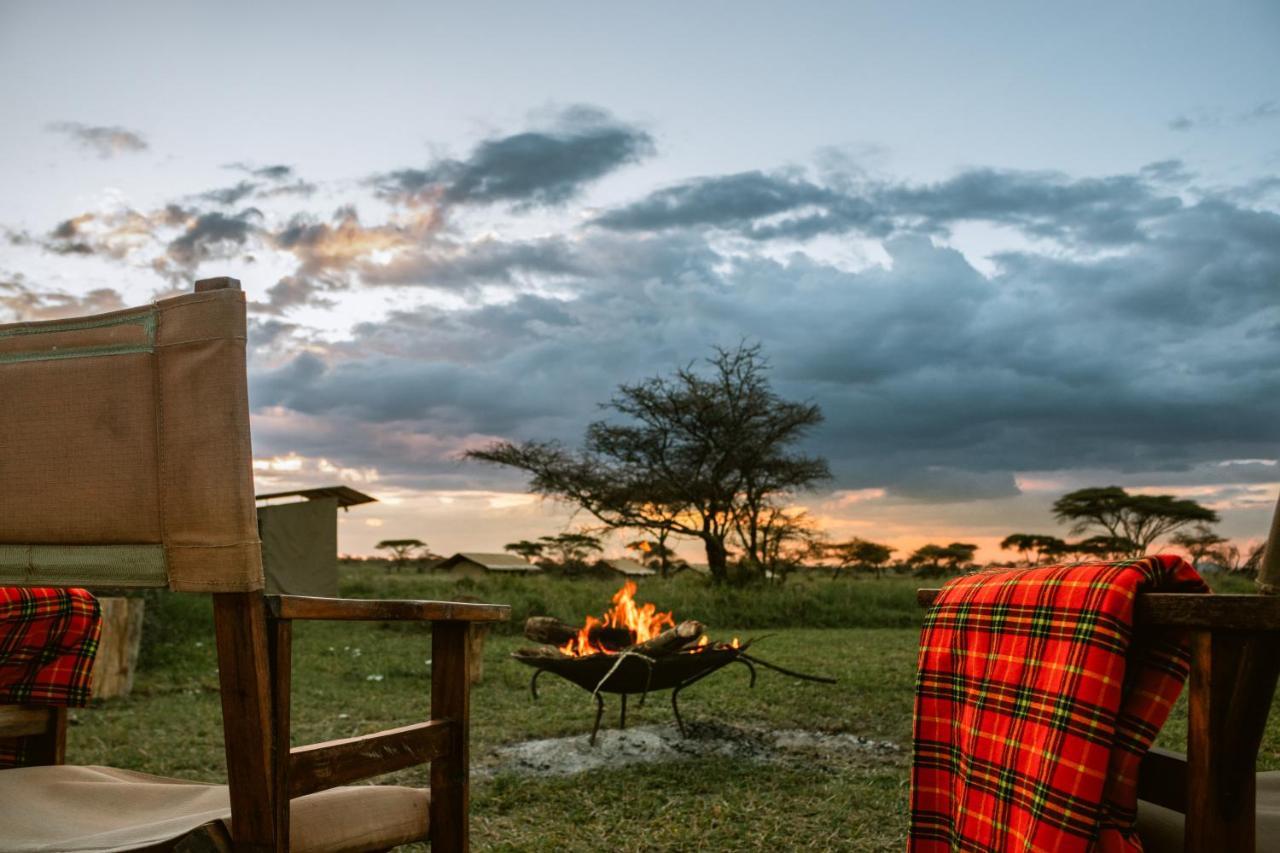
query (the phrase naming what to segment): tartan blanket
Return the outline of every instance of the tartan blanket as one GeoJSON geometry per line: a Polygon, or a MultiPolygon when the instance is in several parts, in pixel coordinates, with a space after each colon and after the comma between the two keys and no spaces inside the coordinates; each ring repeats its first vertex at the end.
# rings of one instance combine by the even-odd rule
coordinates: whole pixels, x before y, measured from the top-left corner
{"type": "Polygon", "coordinates": [[[948,582],[927,614],[922,636],[916,684],[909,851],[1086,851],[1100,853],[1143,850],[1135,831],[1137,769],[1180,693],[1189,669],[1189,654],[1184,637],[1133,638],[1134,597],[1141,591],[1208,592],[1195,570],[1179,557],[1164,555],[1131,560],[976,573],[948,582]]]}
{"type": "MultiPolygon", "coordinates": [[[[84,706],[89,698],[92,667],[98,644],[101,618],[98,601],[85,590],[73,589],[0,587],[0,704],[84,706]]],[[[22,763],[21,743],[15,748],[0,744],[0,768],[22,763]]]]}

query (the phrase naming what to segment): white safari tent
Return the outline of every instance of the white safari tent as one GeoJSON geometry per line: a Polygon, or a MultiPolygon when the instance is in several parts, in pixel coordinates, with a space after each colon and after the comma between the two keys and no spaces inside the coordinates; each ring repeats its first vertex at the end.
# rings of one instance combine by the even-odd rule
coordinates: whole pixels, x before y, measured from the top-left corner
{"type": "Polygon", "coordinates": [[[267,593],[333,597],[338,595],[337,549],[337,512],[359,504],[376,502],[375,498],[345,486],[338,485],[316,488],[257,495],[257,515],[267,593]]]}

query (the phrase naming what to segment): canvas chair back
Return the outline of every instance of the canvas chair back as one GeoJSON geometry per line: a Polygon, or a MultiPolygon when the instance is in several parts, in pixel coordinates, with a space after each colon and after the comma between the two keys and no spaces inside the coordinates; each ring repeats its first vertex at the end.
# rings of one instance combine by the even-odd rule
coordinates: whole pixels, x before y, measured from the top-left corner
{"type": "Polygon", "coordinates": [[[0,325],[0,585],[160,587],[183,591],[232,592],[261,589],[263,581],[254,503],[245,366],[245,304],[243,292],[218,282],[218,287],[159,301],[149,306],[84,318],[0,325]]]}

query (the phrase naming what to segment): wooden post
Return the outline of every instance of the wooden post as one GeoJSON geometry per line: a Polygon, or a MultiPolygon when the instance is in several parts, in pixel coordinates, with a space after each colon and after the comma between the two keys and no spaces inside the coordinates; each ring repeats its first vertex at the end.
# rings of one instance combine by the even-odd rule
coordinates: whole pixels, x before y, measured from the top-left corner
{"type": "Polygon", "coordinates": [[[432,762],[429,834],[433,853],[464,853],[469,850],[469,667],[470,647],[468,622],[438,621],[432,625],[432,680],[431,719],[449,721],[453,727],[450,733],[450,747],[446,755],[432,762]]]}
{"type": "Polygon", "coordinates": [[[473,686],[480,683],[483,679],[484,651],[486,640],[492,626],[486,623],[477,623],[471,625],[469,633],[469,665],[468,678],[469,684],[473,686]]]}
{"type": "Polygon", "coordinates": [[[131,691],[141,643],[145,601],[141,598],[115,597],[99,598],[102,616],[101,635],[92,673],[91,694],[94,698],[103,699],[127,696],[131,691]]]}
{"type": "Polygon", "coordinates": [[[275,804],[276,848],[280,851],[288,851],[290,842],[290,762],[292,620],[272,619],[269,623],[269,644],[271,656],[271,676],[273,717],[272,738],[274,772],[272,776],[275,804]]]}
{"type": "Polygon", "coordinates": [[[274,718],[272,710],[266,615],[263,594],[259,591],[213,594],[226,757],[234,842],[237,850],[256,853],[276,853],[274,780],[272,767],[274,718]]]}
{"type": "Polygon", "coordinates": [[[1246,639],[1241,634],[1196,630],[1191,635],[1192,663],[1188,701],[1188,788],[1185,839],[1186,853],[1206,853],[1225,850],[1251,851],[1255,849],[1255,753],[1241,754],[1237,733],[1231,731],[1231,697],[1247,647],[1246,639]]]}

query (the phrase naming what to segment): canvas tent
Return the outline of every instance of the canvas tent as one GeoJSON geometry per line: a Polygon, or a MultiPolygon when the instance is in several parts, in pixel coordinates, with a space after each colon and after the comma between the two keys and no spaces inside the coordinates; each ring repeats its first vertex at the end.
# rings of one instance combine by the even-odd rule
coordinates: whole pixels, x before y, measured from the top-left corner
{"type": "Polygon", "coordinates": [[[336,597],[338,593],[337,558],[337,510],[377,500],[346,486],[326,487],[258,495],[258,522],[267,592],[273,593],[314,596],[336,597]]]}
{"type": "Polygon", "coordinates": [[[636,561],[628,558],[611,558],[600,561],[609,569],[624,576],[633,578],[654,576],[658,573],[651,568],[647,567],[636,561]]]}
{"type": "Polygon", "coordinates": [[[459,552],[433,567],[436,571],[446,571],[457,577],[481,576],[492,573],[521,574],[540,574],[542,569],[512,554],[498,553],[459,552]]]}

